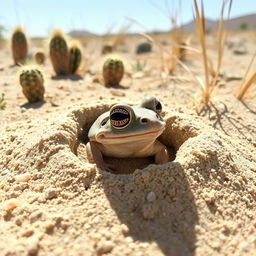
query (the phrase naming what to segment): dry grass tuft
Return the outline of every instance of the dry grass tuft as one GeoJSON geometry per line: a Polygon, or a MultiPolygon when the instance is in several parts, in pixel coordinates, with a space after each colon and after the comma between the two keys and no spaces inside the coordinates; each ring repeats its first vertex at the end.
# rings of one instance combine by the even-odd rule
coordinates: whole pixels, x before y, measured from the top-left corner
{"type": "Polygon", "coordinates": [[[6,106],[6,102],[4,96],[5,96],[3,92],[0,96],[0,110],[4,110],[6,106]]]}
{"type": "Polygon", "coordinates": [[[184,33],[179,29],[177,27],[176,19],[172,19],[173,28],[171,32],[172,55],[169,62],[168,69],[168,73],[172,75],[178,63],[177,59],[180,59],[178,60],[182,61],[185,59],[186,45],[184,33]]]}
{"type": "Polygon", "coordinates": [[[256,56],[256,51],[252,58],[251,62],[249,64],[243,79],[237,94],[237,98],[241,101],[245,94],[251,86],[255,83],[256,83],[256,72],[255,72],[250,75],[248,75],[249,72],[251,68],[256,56]]]}
{"type": "Polygon", "coordinates": [[[114,51],[119,47],[117,46],[124,44],[127,32],[130,28],[132,24],[131,22],[127,24],[122,26],[117,33],[118,34],[112,35],[110,35],[111,33],[112,28],[110,29],[109,30],[103,38],[104,42],[102,52],[103,54],[108,53],[110,53],[114,51]]]}
{"type": "Polygon", "coordinates": [[[201,12],[198,7],[197,0],[194,0],[194,6],[195,12],[194,16],[196,31],[201,49],[201,53],[204,67],[204,81],[200,80],[199,84],[201,88],[202,92],[202,102],[206,105],[208,105],[211,96],[214,89],[217,85],[224,53],[224,47],[227,34],[224,30],[223,24],[224,18],[224,13],[226,5],[229,4],[228,17],[229,17],[232,4],[232,0],[223,1],[219,21],[217,35],[218,44],[217,55],[217,61],[216,68],[214,69],[212,60],[209,57],[207,52],[206,37],[205,20],[203,0],[201,3],[201,12]]]}

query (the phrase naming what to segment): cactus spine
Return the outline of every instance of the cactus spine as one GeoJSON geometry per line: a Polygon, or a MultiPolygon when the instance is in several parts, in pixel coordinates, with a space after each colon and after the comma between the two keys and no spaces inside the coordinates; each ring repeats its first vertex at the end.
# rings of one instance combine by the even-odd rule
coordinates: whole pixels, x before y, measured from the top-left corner
{"type": "Polygon", "coordinates": [[[81,44],[77,41],[71,41],[69,51],[69,72],[72,74],[76,73],[80,65],[82,58],[82,53],[80,45],[81,44]]]}
{"type": "Polygon", "coordinates": [[[114,59],[110,58],[106,60],[103,66],[103,76],[106,88],[107,87],[114,86],[118,86],[123,76],[124,72],[124,66],[122,61],[118,59],[114,59]]]}
{"type": "Polygon", "coordinates": [[[50,45],[50,58],[56,75],[65,75],[69,73],[69,52],[65,37],[63,33],[59,30],[55,30],[52,37],[51,36],[50,45]]]}
{"type": "Polygon", "coordinates": [[[19,64],[24,64],[26,60],[28,52],[28,44],[26,36],[24,30],[20,27],[16,27],[13,32],[12,34],[11,41],[11,46],[13,58],[16,65],[19,64]]]}
{"type": "Polygon", "coordinates": [[[44,99],[44,94],[45,90],[44,85],[44,79],[42,74],[40,70],[36,68],[31,68],[27,67],[22,70],[19,77],[20,83],[21,84],[23,93],[30,103],[41,101],[44,99]]]}

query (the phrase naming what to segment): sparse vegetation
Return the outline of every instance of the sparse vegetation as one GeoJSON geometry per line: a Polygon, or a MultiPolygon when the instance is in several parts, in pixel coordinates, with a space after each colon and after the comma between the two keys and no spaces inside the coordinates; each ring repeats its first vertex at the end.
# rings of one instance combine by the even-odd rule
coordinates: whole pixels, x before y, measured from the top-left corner
{"type": "Polygon", "coordinates": [[[44,64],[45,62],[45,55],[43,50],[41,49],[37,49],[34,55],[35,60],[37,64],[44,64]]]}
{"type": "Polygon", "coordinates": [[[5,96],[3,92],[0,96],[0,110],[4,110],[6,106],[5,96]]]}
{"type": "Polygon", "coordinates": [[[17,26],[14,30],[11,37],[11,45],[13,58],[14,62],[16,65],[25,64],[28,53],[28,42],[24,29],[19,26],[17,26]]]}
{"type": "Polygon", "coordinates": [[[103,43],[102,50],[102,54],[108,54],[113,52],[117,50],[118,46],[124,44],[125,39],[127,31],[128,31],[132,24],[130,23],[127,24],[121,27],[117,33],[113,35],[109,35],[111,34],[112,26],[103,38],[103,43]]]}
{"type": "Polygon", "coordinates": [[[249,64],[244,76],[237,94],[237,97],[239,100],[243,100],[242,99],[251,86],[255,83],[256,83],[256,72],[251,73],[253,74],[248,75],[254,62],[256,55],[256,51],[252,58],[251,62],[249,64]]]}
{"type": "Polygon", "coordinates": [[[206,105],[208,104],[213,91],[217,84],[223,58],[224,52],[224,48],[226,36],[223,26],[224,15],[225,5],[229,2],[229,14],[231,9],[232,4],[232,0],[223,2],[220,15],[217,36],[218,45],[217,54],[217,63],[215,71],[212,66],[212,62],[209,57],[207,50],[206,39],[205,20],[203,0],[201,3],[201,13],[198,6],[197,1],[198,0],[194,0],[194,5],[195,13],[194,17],[195,21],[196,31],[199,41],[199,44],[201,48],[202,59],[204,68],[204,80],[198,79],[197,77],[198,84],[200,85],[202,92],[202,102],[206,105]]]}
{"type": "Polygon", "coordinates": [[[137,60],[135,64],[132,65],[132,70],[135,72],[140,72],[144,70],[146,66],[147,62],[145,59],[143,62],[139,60],[137,60]]]}
{"type": "Polygon", "coordinates": [[[150,53],[152,50],[152,46],[150,42],[142,42],[138,44],[136,48],[136,54],[150,53]]]}
{"type": "Polygon", "coordinates": [[[68,47],[65,36],[61,30],[57,29],[53,32],[52,38],[51,36],[49,47],[50,47],[50,58],[56,75],[67,75],[69,72],[69,52],[68,47]]]}
{"type": "Polygon", "coordinates": [[[77,72],[82,60],[82,52],[80,42],[77,40],[73,40],[69,42],[64,34],[61,30],[58,29],[53,32],[52,38],[51,36],[49,47],[50,47],[50,58],[55,72],[57,76],[60,75],[64,75],[73,74],[77,72]]]}
{"type": "Polygon", "coordinates": [[[74,40],[70,42],[69,49],[69,72],[72,74],[76,73],[81,63],[82,57],[82,52],[80,42],[76,40],[74,40]]]}
{"type": "Polygon", "coordinates": [[[118,59],[108,58],[105,62],[103,66],[103,76],[105,84],[106,87],[115,86],[116,86],[120,85],[120,81],[121,81],[124,74],[124,66],[122,60],[118,59]]]}
{"type": "Polygon", "coordinates": [[[244,22],[240,24],[240,29],[244,31],[248,29],[248,24],[244,22]]]}
{"type": "Polygon", "coordinates": [[[31,67],[27,66],[29,67],[22,67],[21,72],[19,76],[20,84],[22,88],[23,93],[30,103],[41,101],[44,99],[44,94],[45,90],[44,85],[44,79],[42,73],[38,68],[31,67]]]}

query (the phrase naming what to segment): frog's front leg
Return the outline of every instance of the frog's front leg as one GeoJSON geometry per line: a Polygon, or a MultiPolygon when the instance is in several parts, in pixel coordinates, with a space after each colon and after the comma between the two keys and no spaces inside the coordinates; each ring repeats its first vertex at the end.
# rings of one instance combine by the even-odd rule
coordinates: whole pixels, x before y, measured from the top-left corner
{"type": "Polygon", "coordinates": [[[158,164],[164,164],[168,162],[169,162],[169,156],[168,151],[165,145],[158,141],[156,141],[155,148],[155,153],[156,151],[155,158],[155,163],[158,164]]]}
{"type": "Polygon", "coordinates": [[[96,142],[88,142],[86,145],[87,157],[89,162],[91,163],[95,163],[97,166],[99,168],[106,171],[112,172],[113,170],[112,166],[105,163],[103,157],[102,153],[100,149],[100,145],[96,142]]]}

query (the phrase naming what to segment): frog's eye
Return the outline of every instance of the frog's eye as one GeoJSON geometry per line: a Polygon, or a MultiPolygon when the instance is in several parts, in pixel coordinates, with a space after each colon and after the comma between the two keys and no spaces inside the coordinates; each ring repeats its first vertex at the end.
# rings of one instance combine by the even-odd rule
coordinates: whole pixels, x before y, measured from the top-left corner
{"type": "Polygon", "coordinates": [[[162,106],[160,102],[158,101],[156,101],[156,107],[155,105],[156,111],[157,113],[161,113],[162,109],[162,106]]]}
{"type": "Polygon", "coordinates": [[[128,126],[131,120],[131,115],[129,111],[125,108],[121,106],[119,106],[115,108],[110,112],[110,120],[111,124],[114,128],[121,129],[122,129],[128,126]]]}

